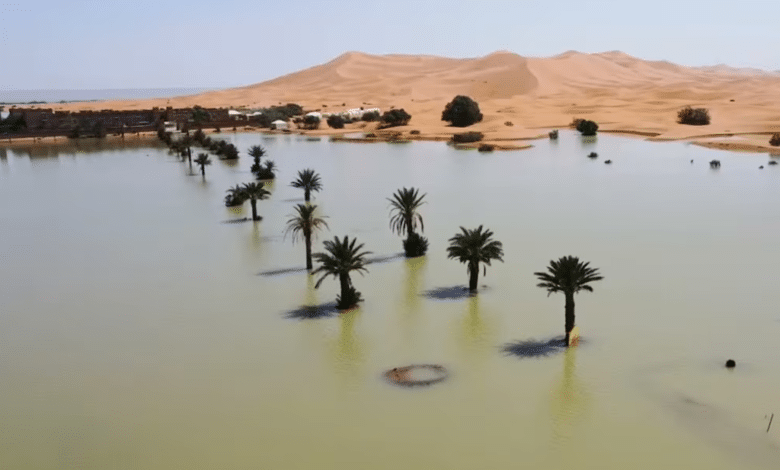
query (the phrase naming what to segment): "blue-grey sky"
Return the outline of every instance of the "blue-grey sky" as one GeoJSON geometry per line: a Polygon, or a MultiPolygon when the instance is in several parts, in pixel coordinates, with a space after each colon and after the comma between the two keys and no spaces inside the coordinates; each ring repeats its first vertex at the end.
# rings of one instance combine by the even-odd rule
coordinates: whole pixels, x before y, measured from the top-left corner
{"type": "Polygon", "coordinates": [[[662,59],[686,65],[725,65],[780,70],[780,3],[776,0],[711,1],[555,0],[544,1],[460,0],[437,1],[265,0],[28,0],[0,3],[0,90],[25,89],[77,89],[238,86],[256,83],[331,60],[342,53],[353,50],[377,54],[397,53],[468,57],[482,56],[497,50],[508,50],[526,56],[546,57],[572,49],[587,52],[620,50],[644,59],[662,59]]]}

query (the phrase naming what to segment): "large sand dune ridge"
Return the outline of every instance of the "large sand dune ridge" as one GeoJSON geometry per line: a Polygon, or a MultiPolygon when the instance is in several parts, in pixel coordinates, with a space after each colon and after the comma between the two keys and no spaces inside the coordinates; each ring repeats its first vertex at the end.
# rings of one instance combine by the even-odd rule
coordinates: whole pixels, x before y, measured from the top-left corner
{"type": "MultiPolygon", "coordinates": [[[[527,138],[539,134],[541,128],[566,126],[574,117],[593,119],[606,131],[625,131],[655,135],[659,139],[710,139],[717,134],[759,134],[741,138],[746,145],[766,145],[765,133],[780,131],[780,73],[724,66],[688,67],[667,62],[643,60],[618,51],[590,54],[571,51],[548,58],[526,58],[510,52],[499,51],[480,58],[458,59],[417,55],[373,55],[357,52],[348,52],[327,63],[254,85],[168,99],[68,104],[60,107],[68,109],[136,109],[156,106],[261,107],[290,102],[299,103],[309,110],[336,111],[357,107],[403,108],[413,116],[407,129],[416,129],[427,135],[446,135],[458,131],[440,120],[443,106],[457,94],[467,95],[478,101],[485,117],[483,121],[471,127],[495,139],[527,138]],[[713,119],[710,126],[685,126],[676,123],[676,111],[686,105],[708,108],[713,119]]],[[[731,140],[730,147],[739,147],[731,140]]]]}

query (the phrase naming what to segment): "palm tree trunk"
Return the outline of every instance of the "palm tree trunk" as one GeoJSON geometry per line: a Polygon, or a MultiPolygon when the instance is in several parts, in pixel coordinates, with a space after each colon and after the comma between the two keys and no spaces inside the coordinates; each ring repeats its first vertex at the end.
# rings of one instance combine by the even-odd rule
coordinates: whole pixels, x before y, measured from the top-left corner
{"type": "MultiPolygon", "coordinates": [[[[342,299],[342,303],[348,297],[348,293],[351,282],[348,273],[341,273],[339,275],[341,294],[340,298],[342,299]]],[[[347,305],[342,307],[348,307],[347,305]]]]}
{"type": "Polygon", "coordinates": [[[479,263],[469,265],[469,291],[473,293],[473,292],[477,292],[478,284],[479,263]]]}
{"type": "Polygon", "coordinates": [[[410,239],[413,232],[412,225],[413,220],[411,216],[406,217],[407,235],[407,239],[410,239]]]}
{"type": "Polygon", "coordinates": [[[311,242],[311,233],[304,233],[305,240],[306,256],[306,269],[310,271],[313,267],[312,265],[311,242]]]}
{"type": "Polygon", "coordinates": [[[256,205],[256,199],[250,199],[250,204],[251,202],[253,220],[255,221],[258,220],[256,205]]]}
{"type": "Polygon", "coordinates": [[[201,168],[202,176],[205,177],[205,165],[200,164],[201,168]]]}
{"type": "Polygon", "coordinates": [[[309,189],[305,189],[305,202],[310,202],[310,193],[309,189]]]}
{"type": "Polygon", "coordinates": [[[570,334],[575,324],[575,310],[574,293],[565,292],[565,336],[566,346],[568,347],[570,338],[570,334]]]}

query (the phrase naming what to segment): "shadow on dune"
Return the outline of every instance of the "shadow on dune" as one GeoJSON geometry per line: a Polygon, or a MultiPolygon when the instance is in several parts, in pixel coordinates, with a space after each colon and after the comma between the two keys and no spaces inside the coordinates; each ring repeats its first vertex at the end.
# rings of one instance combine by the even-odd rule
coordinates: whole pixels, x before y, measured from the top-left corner
{"type": "MultiPolygon", "coordinates": [[[[506,355],[510,355],[525,358],[546,357],[554,354],[561,353],[567,350],[564,336],[560,336],[544,341],[530,340],[513,342],[502,346],[502,350],[506,355]]],[[[582,338],[578,341],[582,344],[582,338]]]]}
{"type": "MultiPolygon", "coordinates": [[[[471,293],[465,285],[455,285],[457,286],[439,287],[422,292],[421,296],[434,300],[460,300],[478,295],[475,293],[471,293]]],[[[482,286],[483,290],[486,286],[482,286]]]]}
{"type": "Polygon", "coordinates": [[[334,302],[317,305],[311,305],[301,306],[293,310],[288,311],[284,313],[284,317],[288,319],[306,320],[333,317],[340,311],[336,307],[336,303],[334,302]]]}

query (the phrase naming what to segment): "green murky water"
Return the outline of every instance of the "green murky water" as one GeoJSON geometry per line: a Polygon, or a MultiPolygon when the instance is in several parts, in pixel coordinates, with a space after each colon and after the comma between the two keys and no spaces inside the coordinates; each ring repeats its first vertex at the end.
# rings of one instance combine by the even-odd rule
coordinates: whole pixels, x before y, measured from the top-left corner
{"type": "Polygon", "coordinates": [[[780,464],[780,422],[766,433],[769,413],[780,413],[780,291],[776,288],[780,263],[780,166],[767,166],[767,155],[730,154],[674,143],[660,144],[603,135],[594,143],[566,133],[557,144],[540,140],[532,150],[490,154],[455,150],[441,143],[359,145],[253,134],[223,134],[242,150],[261,143],[280,167],[271,199],[258,203],[263,222],[224,223],[250,214],[222,206],[226,188],[252,180],[247,156],[232,166],[216,160],[204,180],[157,145],[129,140],[125,145],[92,143],[0,148],[0,468],[183,469],[384,469],[597,468],[776,469],[780,464]],[[300,168],[313,167],[321,174],[325,190],[315,197],[332,230],[319,238],[352,234],[384,261],[369,265],[369,274],[352,278],[366,300],[357,311],[315,319],[297,319],[296,308],[332,302],[339,286],[331,280],[315,291],[311,277],[293,269],[304,267],[303,247],[283,238],[284,223],[303,194],[288,185],[300,168]],[[584,342],[574,350],[539,358],[521,358],[501,352],[507,343],[562,335],[564,299],[537,288],[533,272],[543,270],[551,258],[574,254],[600,268],[606,279],[577,297],[577,318],[584,342]],[[487,225],[504,244],[505,261],[489,268],[478,298],[450,298],[445,294],[467,281],[465,267],[446,258],[446,242],[462,225],[470,228],[487,225]],[[401,239],[388,230],[388,197],[401,186],[418,186],[428,194],[422,212],[431,247],[427,258],[400,259],[401,239]],[[385,369],[429,362],[447,366],[450,379],[429,388],[398,388],[384,381],[385,369]],[[738,360],[734,371],[722,368],[727,357],[738,360]],[[707,160],[721,159],[720,171],[709,170],[707,160]],[[422,295],[437,288],[445,299],[422,295]],[[601,154],[595,162],[585,157],[592,150],[601,154]]]}

